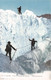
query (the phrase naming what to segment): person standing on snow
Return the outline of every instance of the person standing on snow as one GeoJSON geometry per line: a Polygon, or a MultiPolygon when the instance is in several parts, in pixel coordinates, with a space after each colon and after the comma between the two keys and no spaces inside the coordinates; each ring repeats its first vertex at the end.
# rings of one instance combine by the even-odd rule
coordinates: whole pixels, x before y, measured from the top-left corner
{"type": "Polygon", "coordinates": [[[21,11],[21,6],[17,8],[18,10],[18,14],[22,14],[21,11]]]}
{"type": "Polygon", "coordinates": [[[9,43],[7,43],[5,51],[6,51],[6,57],[9,52],[9,56],[10,60],[12,60],[11,56],[11,52],[12,48],[16,51],[16,49],[12,46],[10,41],[7,42],[9,43]]]}
{"type": "Polygon", "coordinates": [[[31,43],[31,50],[35,49],[35,43],[38,42],[34,40],[34,38],[31,40],[30,39],[28,40],[32,42],[31,43]]]}

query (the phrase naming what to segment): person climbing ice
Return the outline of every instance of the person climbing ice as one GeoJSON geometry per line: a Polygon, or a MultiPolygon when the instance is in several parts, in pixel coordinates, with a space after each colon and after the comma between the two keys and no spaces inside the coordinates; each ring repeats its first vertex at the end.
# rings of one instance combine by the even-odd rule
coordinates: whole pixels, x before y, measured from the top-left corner
{"type": "Polygon", "coordinates": [[[21,11],[21,6],[17,8],[18,10],[18,14],[22,14],[21,11]]]}
{"type": "Polygon", "coordinates": [[[33,37],[32,41],[30,38],[29,41],[31,41],[31,50],[35,49],[35,43],[37,42],[33,37]]]}
{"type": "Polygon", "coordinates": [[[7,42],[9,43],[7,43],[5,51],[6,51],[6,57],[8,53],[9,55],[10,60],[12,60],[11,56],[11,52],[12,48],[16,51],[18,49],[16,49],[12,46],[10,41],[7,42]]]}

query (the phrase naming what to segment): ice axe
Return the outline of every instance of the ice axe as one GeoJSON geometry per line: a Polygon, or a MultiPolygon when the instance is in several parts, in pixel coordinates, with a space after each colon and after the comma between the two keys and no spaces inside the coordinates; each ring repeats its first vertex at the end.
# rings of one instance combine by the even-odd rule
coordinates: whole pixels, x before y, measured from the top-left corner
{"type": "Polygon", "coordinates": [[[16,49],[12,57],[12,60],[14,56],[17,50],[18,49],[16,49]]]}

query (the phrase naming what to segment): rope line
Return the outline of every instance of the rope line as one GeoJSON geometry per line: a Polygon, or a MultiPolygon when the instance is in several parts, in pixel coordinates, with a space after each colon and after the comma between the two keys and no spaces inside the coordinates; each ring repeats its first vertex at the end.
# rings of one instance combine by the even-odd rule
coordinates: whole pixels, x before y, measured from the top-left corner
{"type": "Polygon", "coordinates": [[[27,45],[26,46],[17,48],[17,49],[21,49],[26,47],[30,45],[31,44],[27,45]]]}
{"type": "MultiPolygon", "coordinates": [[[[17,48],[17,49],[21,49],[26,47],[30,45],[31,44],[27,45],[26,46],[17,48]]],[[[14,56],[16,52],[16,51],[15,51],[12,57],[12,60],[14,56]]]]}

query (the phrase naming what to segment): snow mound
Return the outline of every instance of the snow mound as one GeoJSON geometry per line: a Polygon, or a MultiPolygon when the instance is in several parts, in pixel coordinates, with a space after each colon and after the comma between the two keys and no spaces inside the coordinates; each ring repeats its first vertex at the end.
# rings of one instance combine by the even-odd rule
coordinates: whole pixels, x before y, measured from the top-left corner
{"type": "Polygon", "coordinates": [[[14,61],[10,63],[9,57],[4,56],[6,55],[0,54],[0,72],[10,72],[19,74],[23,75],[21,74],[25,74],[25,72],[19,64],[18,62],[14,61]]]}

